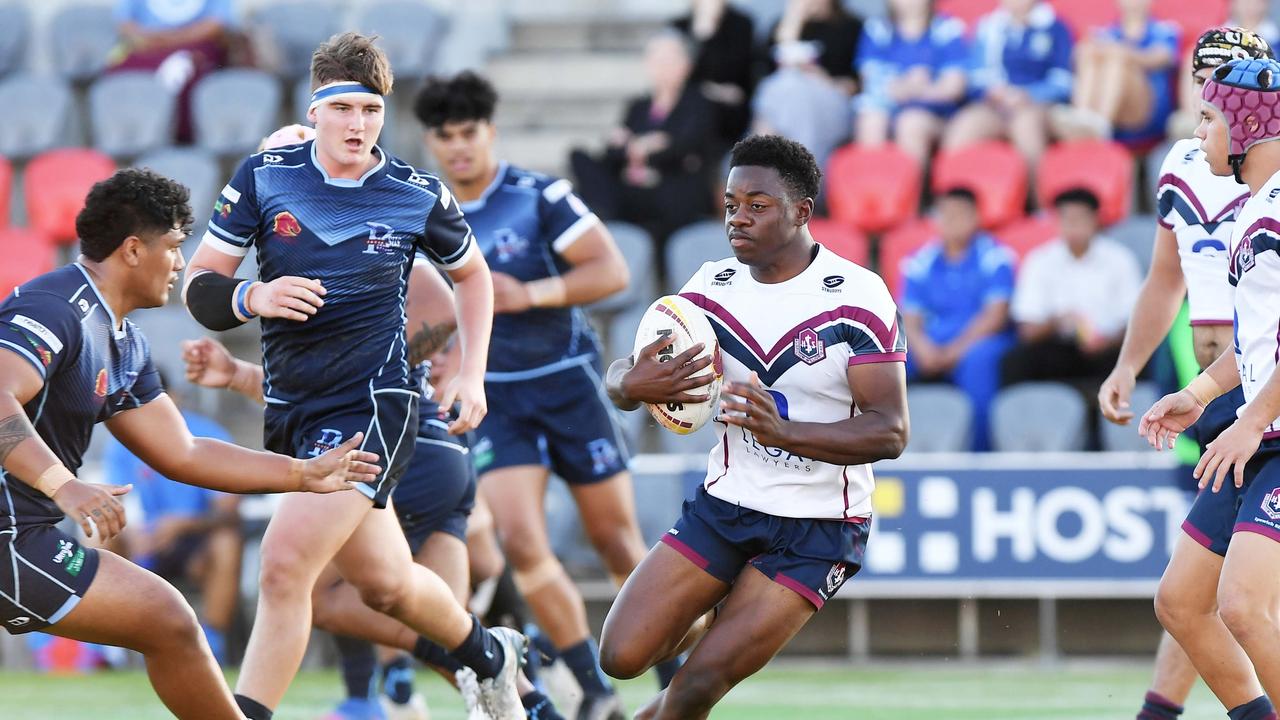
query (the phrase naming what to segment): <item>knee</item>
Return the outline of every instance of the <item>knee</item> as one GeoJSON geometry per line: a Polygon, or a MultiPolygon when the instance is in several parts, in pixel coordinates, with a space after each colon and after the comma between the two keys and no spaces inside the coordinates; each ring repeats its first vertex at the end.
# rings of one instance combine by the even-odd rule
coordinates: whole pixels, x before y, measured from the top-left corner
{"type": "Polygon", "coordinates": [[[667,694],[663,706],[664,710],[671,709],[679,716],[690,715],[710,707],[732,687],[733,682],[720,668],[703,667],[686,664],[679,672],[667,690],[667,694]]]}
{"type": "Polygon", "coordinates": [[[537,566],[549,557],[554,557],[551,552],[545,535],[532,525],[518,523],[501,529],[500,534],[502,548],[510,565],[517,571],[526,570],[537,566]]]}
{"type": "Polygon", "coordinates": [[[595,523],[586,528],[589,541],[599,552],[611,572],[627,574],[640,562],[645,551],[638,528],[633,521],[624,520],[616,523],[595,523]]]}
{"type": "Polygon", "coordinates": [[[292,601],[309,593],[311,588],[307,581],[304,558],[298,553],[288,549],[276,548],[264,548],[261,558],[259,577],[259,595],[265,601],[292,601]]]}
{"type": "Polygon", "coordinates": [[[407,582],[395,573],[389,572],[383,572],[359,580],[358,588],[362,601],[370,608],[384,614],[394,614],[404,603],[409,594],[407,582]]]}
{"type": "Polygon", "coordinates": [[[1249,591],[1233,583],[1225,583],[1220,586],[1217,599],[1219,616],[1235,638],[1242,646],[1247,645],[1251,639],[1261,631],[1268,631],[1272,623],[1270,606],[1265,599],[1252,596],[1249,591]]]}
{"type": "Polygon", "coordinates": [[[1181,602],[1176,590],[1162,581],[1158,588],[1154,601],[1155,614],[1162,627],[1172,635],[1178,636],[1190,623],[1189,617],[1192,613],[1188,612],[1188,608],[1181,602]]]}
{"type": "Polygon", "coordinates": [[[203,641],[202,630],[194,610],[178,591],[170,586],[163,590],[159,596],[153,600],[148,622],[148,627],[154,640],[149,647],[137,648],[145,654],[162,649],[189,649],[199,647],[203,641]]]}
{"type": "Polygon", "coordinates": [[[601,668],[608,676],[621,680],[636,678],[646,672],[652,665],[652,659],[645,654],[640,642],[628,642],[617,634],[607,631],[602,634],[599,648],[601,668]]]}

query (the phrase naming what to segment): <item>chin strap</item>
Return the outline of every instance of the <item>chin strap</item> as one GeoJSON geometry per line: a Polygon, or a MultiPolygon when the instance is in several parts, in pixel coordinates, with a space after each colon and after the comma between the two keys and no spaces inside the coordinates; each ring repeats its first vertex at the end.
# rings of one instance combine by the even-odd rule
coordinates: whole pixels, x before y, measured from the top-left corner
{"type": "Polygon", "coordinates": [[[1233,170],[1234,178],[1238,184],[1245,184],[1242,175],[1242,168],[1245,157],[1244,153],[1236,155],[1230,155],[1228,159],[1233,170]]]}

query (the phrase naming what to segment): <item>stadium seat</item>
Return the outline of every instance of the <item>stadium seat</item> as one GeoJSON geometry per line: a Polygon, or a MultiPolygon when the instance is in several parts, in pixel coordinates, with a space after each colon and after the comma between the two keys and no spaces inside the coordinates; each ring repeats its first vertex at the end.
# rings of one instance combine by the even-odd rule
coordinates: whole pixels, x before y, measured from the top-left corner
{"type": "Polygon", "coordinates": [[[606,356],[604,360],[606,365],[618,358],[630,356],[632,352],[637,331],[643,315],[649,303],[638,304],[612,317],[608,323],[603,350],[606,356]]]}
{"type": "Polygon", "coordinates": [[[1117,241],[1132,251],[1143,271],[1149,267],[1154,248],[1154,237],[1157,225],[1155,215],[1136,215],[1128,218],[1104,230],[1103,234],[1117,241]]]}
{"type": "Polygon", "coordinates": [[[656,297],[654,258],[654,243],[649,234],[640,227],[622,222],[610,222],[607,226],[615,241],[630,271],[630,282],[627,288],[621,292],[597,302],[591,306],[592,311],[615,312],[634,306],[645,306],[656,297]]]}
{"type": "Polygon", "coordinates": [[[280,88],[275,78],[265,72],[248,69],[227,69],[209,74],[196,85],[192,97],[196,144],[217,154],[234,156],[247,154],[255,150],[261,140],[276,129],[280,102],[280,88]]]}
{"type": "Polygon", "coordinates": [[[429,75],[434,69],[436,52],[448,28],[448,19],[429,4],[413,0],[377,0],[364,6],[360,12],[356,24],[361,30],[379,36],[378,44],[386,53],[395,71],[396,79],[417,80],[429,75]]]}
{"type": "Polygon", "coordinates": [[[1161,393],[1157,385],[1151,382],[1138,382],[1135,387],[1131,396],[1130,409],[1136,417],[1127,425],[1122,426],[1114,424],[1099,416],[1100,439],[1102,449],[1108,451],[1136,451],[1153,450],[1146,439],[1139,435],[1137,428],[1139,418],[1160,399],[1161,393]]]}
{"type": "Polygon", "coordinates": [[[153,72],[129,71],[106,75],[94,81],[88,92],[90,124],[94,147],[116,158],[134,157],[167,144],[173,140],[175,97],[153,72]]]}
{"type": "Polygon", "coordinates": [[[902,286],[902,261],[938,235],[935,225],[928,218],[921,218],[910,222],[884,235],[880,240],[877,270],[894,297],[900,299],[902,286]]]}
{"type": "Polygon", "coordinates": [[[1050,213],[1040,213],[1022,219],[998,230],[995,234],[1000,241],[1012,249],[1020,263],[1031,250],[1055,238],[1058,232],[1056,217],[1050,213]]]}
{"type": "Polygon", "coordinates": [[[957,187],[972,190],[977,198],[982,226],[989,229],[1003,226],[1023,216],[1027,198],[1028,169],[1025,159],[1010,144],[1003,142],[984,142],[957,150],[939,152],[934,161],[932,171],[932,188],[935,195],[957,187]]]}
{"type": "Polygon", "coordinates": [[[0,155],[0,229],[8,227],[11,221],[11,202],[13,183],[13,169],[11,163],[4,157],[0,155]]]}
{"type": "Polygon", "coordinates": [[[997,0],[939,0],[936,4],[936,11],[941,14],[945,14],[963,21],[971,34],[979,19],[997,8],[998,4],[997,0]]]}
{"type": "Polygon", "coordinates": [[[0,6],[0,76],[7,75],[22,66],[27,46],[27,38],[30,31],[30,17],[26,5],[19,3],[7,3],[0,6]]]}
{"type": "Polygon", "coordinates": [[[843,258],[865,267],[869,265],[870,246],[868,238],[854,227],[826,218],[815,217],[810,220],[809,225],[810,232],[816,241],[843,258]]]}
{"type": "Polygon", "coordinates": [[[1103,225],[1111,225],[1128,215],[1133,193],[1133,158],[1123,147],[1115,143],[1088,140],[1058,144],[1048,149],[1039,166],[1036,177],[1039,201],[1041,208],[1052,208],[1053,200],[1058,194],[1070,189],[1085,188],[1097,195],[1100,203],[1100,219],[1103,225]]]}
{"type": "Polygon", "coordinates": [[[907,399],[912,426],[911,441],[906,449],[910,452],[966,452],[972,447],[972,422],[973,410],[969,398],[960,390],[950,384],[911,384],[908,388],[907,399]]]}
{"type": "Polygon", "coordinates": [[[922,172],[917,162],[892,144],[873,148],[851,144],[835,151],[828,162],[826,194],[832,218],[868,233],[881,233],[901,224],[915,215],[920,201],[922,172]]]}
{"type": "Polygon", "coordinates": [[[1169,140],[1151,150],[1146,156],[1144,162],[1144,172],[1146,176],[1146,183],[1143,187],[1147,198],[1154,202],[1160,179],[1160,171],[1164,161],[1176,140],[1169,140]]]}
{"type": "Polygon", "coordinates": [[[995,449],[1002,452],[1057,452],[1083,450],[1085,440],[1086,405],[1080,394],[1068,385],[1055,382],[1029,382],[1015,385],[1003,390],[997,395],[992,408],[992,436],[995,449]]]}
{"type": "Polygon", "coordinates": [[[284,78],[298,78],[308,75],[311,56],[315,48],[338,30],[337,21],[342,17],[338,7],[332,3],[303,0],[289,0],[282,2],[273,2],[263,5],[254,14],[252,24],[261,33],[255,48],[265,61],[263,65],[276,68],[284,78]]]}
{"type": "Polygon", "coordinates": [[[56,262],[56,249],[43,234],[31,229],[23,228],[5,227],[0,229],[0,252],[7,260],[0,264],[0,299],[10,295],[15,287],[24,283],[38,275],[53,269],[56,262]]]}
{"type": "Polygon", "coordinates": [[[219,191],[224,180],[217,159],[210,152],[194,147],[168,147],[151,152],[137,160],[135,164],[140,167],[147,167],[161,174],[180,182],[190,190],[190,200],[195,220],[192,237],[198,241],[210,216],[219,191]]]}
{"type": "Polygon", "coordinates": [[[6,108],[6,118],[0,125],[0,154],[14,160],[22,160],[59,145],[65,141],[73,107],[73,96],[66,84],[56,78],[20,73],[0,80],[0,107],[6,108]]]}
{"type": "Polygon", "coordinates": [[[72,3],[63,6],[54,16],[50,24],[49,40],[48,44],[52,51],[54,66],[59,74],[74,82],[86,82],[101,74],[107,66],[110,55],[118,43],[117,25],[111,5],[99,3],[72,3]]]}
{"type": "Polygon", "coordinates": [[[672,234],[668,241],[665,252],[666,258],[666,290],[671,293],[677,292],[701,267],[706,262],[721,259],[731,254],[727,243],[724,224],[720,221],[708,220],[688,225],[672,234]]]}
{"type": "Polygon", "coordinates": [[[24,174],[24,187],[27,218],[30,227],[60,244],[71,244],[76,240],[75,217],[83,206],[85,197],[93,184],[108,177],[116,171],[116,165],[109,156],[95,150],[78,148],[65,148],[46,152],[32,159],[24,174]]]}

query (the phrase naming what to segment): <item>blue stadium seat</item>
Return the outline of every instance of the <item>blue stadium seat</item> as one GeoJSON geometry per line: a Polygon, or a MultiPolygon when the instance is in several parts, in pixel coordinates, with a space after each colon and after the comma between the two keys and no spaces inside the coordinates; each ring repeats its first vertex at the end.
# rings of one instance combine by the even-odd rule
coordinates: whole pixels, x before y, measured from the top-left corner
{"type": "Polygon", "coordinates": [[[263,139],[277,128],[280,103],[280,88],[275,78],[262,71],[247,69],[227,69],[209,74],[196,85],[192,97],[193,119],[195,128],[196,144],[221,156],[245,155],[253,152],[263,139]]]}
{"type": "Polygon", "coordinates": [[[625,260],[630,271],[630,283],[625,290],[591,305],[593,311],[616,312],[632,306],[646,306],[656,298],[656,272],[654,266],[654,243],[649,234],[641,228],[624,222],[609,222],[608,228],[625,260]]]}
{"type": "Polygon", "coordinates": [[[972,423],[973,409],[967,396],[955,386],[943,384],[911,384],[908,389],[908,403],[911,422],[911,435],[907,452],[966,452],[972,447],[972,423]]]}
{"type": "Polygon", "coordinates": [[[153,72],[131,71],[105,75],[94,81],[88,95],[91,134],[93,147],[116,158],[134,157],[168,144],[173,139],[175,98],[153,72]]]}
{"type": "Polygon", "coordinates": [[[666,249],[666,288],[668,293],[675,293],[694,275],[705,262],[722,259],[732,254],[726,238],[725,226],[722,222],[714,220],[706,220],[689,225],[673,233],[668,241],[666,249]]]}
{"type": "Polygon", "coordinates": [[[95,3],[78,4],[73,3],[64,6],[53,16],[48,37],[48,46],[52,49],[54,65],[58,73],[74,82],[85,82],[101,74],[107,65],[110,54],[118,42],[117,25],[110,5],[95,3]]]}
{"type": "Polygon", "coordinates": [[[21,73],[0,80],[0,106],[7,109],[5,121],[0,124],[0,154],[14,160],[23,160],[47,150],[64,145],[73,108],[73,97],[70,88],[58,78],[21,73]]]}
{"type": "Polygon", "coordinates": [[[364,6],[359,14],[355,24],[361,31],[377,35],[379,46],[386,52],[397,79],[418,80],[434,72],[437,50],[448,28],[448,19],[429,4],[413,0],[377,0],[364,6]]]}
{"type": "Polygon", "coordinates": [[[1156,217],[1152,215],[1131,216],[1112,226],[1103,230],[1103,234],[1110,237],[1130,249],[1137,259],[1144,272],[1149,267],[1153,251],[1154,238],[1157,226],[1156,217]]]}
{"type": "Polygon", "coordinates": [[[284,78],[298,78],[308,75],[311,56],[317,46],[338,31],[339,7],[332,2],[313,2],[309,0],[289,0],[282,2],[269,2],[254,13],[252,24],[261,34],[256,48],[259,54],[264,57],[266,66],[275,67],[284,78]]]}
{"type": "Polygon", "coordinates": [[[1055,382],[1028,382],[1011,386],[1001,391],[994,401],[992,409],[992,436],[995,449],[1004,452],[1027,452],[1074,451],[1083,449],[1086,435],[1085,431],[1086,405],[1080,394],[1068,385],[1055,382]]]}
{"type": "Polygon", "coordinates": [[[1122,426],[1114,424],[1099,416],[1100,438],[1102,449],[1108,451],[1138,451],[1153,450],[1146,439],[1139,435],[1137,428],[1139,419],[1148,410],[1161,398],[1161,392],[1154,382],[1139,382],[1135,387],[1130,401],[1131,409],[1135,416],[1128,425],[1122,426]]]}
{"type": "Polygon", "coordinates": [[[196,147],[166,147],[146,154],[136,161],[135,165],[148,168],[182,183],[190,189],[190,202],[195,218],[191,242],[198,243],[210,216],[219,191],[224,180],[216,157],[206,150],[196,147]]]}
{"type": "Polygon", "coordinates": [[[0,77],[15,71],[23,65],[24,57],[27,47],[27,38],[30,32],[30,17],[25,5],[17,3],[8,3],[0,6],[0,77]]]}

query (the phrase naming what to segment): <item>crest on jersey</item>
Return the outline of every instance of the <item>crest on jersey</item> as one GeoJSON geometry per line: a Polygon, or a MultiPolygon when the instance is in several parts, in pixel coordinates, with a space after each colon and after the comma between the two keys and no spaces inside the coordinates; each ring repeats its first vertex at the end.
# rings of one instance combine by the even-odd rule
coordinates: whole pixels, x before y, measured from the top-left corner
{"type": "Polygon", "coordinates": [[[106,397],[108,390],[108,379],[106,368],[100,370],[96,377],[95,388],[95,394],[99,397],[106,397]]]}
{"type": "Polygon", "coordinates": [[[1255,256],[1251,238],[1245,238],[1241,242],[1236,255],[1236,261],[1237,275],[1240,276],[1252,269],[1255,263],[1255,256]]]}
{"type": "Polygon", "coordinates": [[[825,359],[825,343],[815,330],[809,328],[805,328],[799,332],[793,344],[794,351],[798,358],[811,366],[825,359]]]}
{"type": "Polygon", "coordinates": [[[498,262],[508,262],[517,257],[524,255],[530,243],[510,228],[503,228],[494,232],[496,257],[498,262]]]}
{"type": "Polygon", "coordinates": [[[828,594],[834,594],[842,585],[846,579],[847,565],[843,562],[836,562],[829,571],[826,577],[826,585],[828,594]]]}
{"type": "Polygon", "coordinates": [[[314,443],[312,449],[307,453],[312,457],[317,457],[339,446],[343,441],[343,433],[339,430],[326,428],[320,430],[321,435],[314,443]]]}
{"type": "Polygon", "coordinates": [[[1264,513],[1273,521],[1280,520],[1280,488],[1275,488],[1263,499],[1261,507],[1264,513]]]}
{"type": "Polygon", "coordinates": [[[279,212],[274,218],[273,225],[273,232],[277,235],[285,237],[295,237],[299,235],[302,229],[296,217],[287,211],[279,212]]]}
{"type": "Polygon", "coordinates": [[[616,467],[620,458],[616,448],[610,440],[603,438],[591,441],[586,445],[592,460],[592,475],[603,476],[612,468],[616,467]]]}
{"type": "Polygon", "coordinates": [[[362,254],[395,254],[403,251],[403,243],[404,235],[395,231],[391,226],[375,222],[365,222],[369,229],[369,235],[366,241],[366,247],[362,254]]]}

